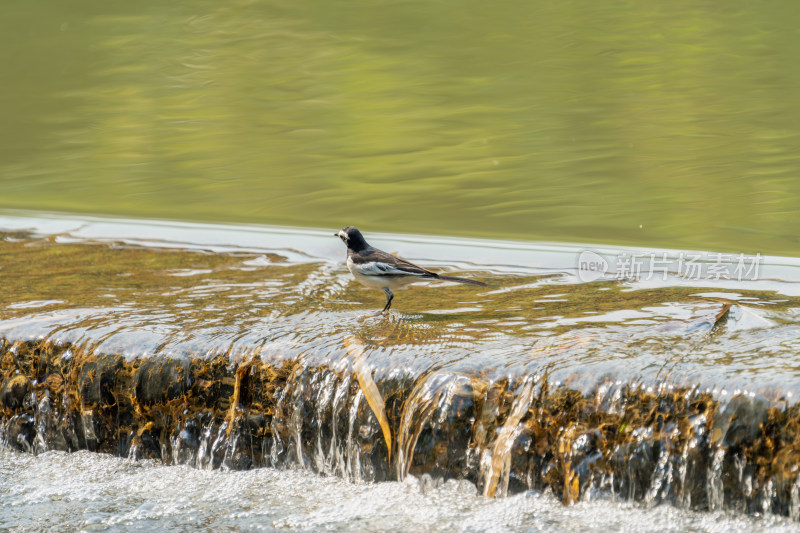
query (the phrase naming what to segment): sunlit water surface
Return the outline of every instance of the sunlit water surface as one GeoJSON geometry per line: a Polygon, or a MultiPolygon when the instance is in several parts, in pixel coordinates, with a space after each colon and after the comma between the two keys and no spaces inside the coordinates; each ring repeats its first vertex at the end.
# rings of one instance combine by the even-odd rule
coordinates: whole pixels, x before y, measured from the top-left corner
{"type": "Polygon", "coordinates": [[[383,292],[360,287],[345,267],[345,246],[327,231],[200,225],[60,217],[7,217],[0,220],[7,228],[35,229],[34,235],[21,230],[0,242],[3,278],[9,280],[0,296],[0,334],[10,339],[45,337],[78,344],[89,343],[99,351],[135,357],[162,354],[209,356],[230,351],[233,358],[258,350],[265,358],[302,359],[309,364],[333,364],[349,356],[343,340],[354,337],[365,345],[378,378],[402,367],[418,373],[433,368],[454,372],[479,371],[497,375],[528,374],[546,367],[556,379],[568,377],[574,385],[589,390],[602,379],[653,380],[668,373],[675,382],[722,388],[725,394],[741,391],[796,394],[800,387],[800,322],[800,271],[797,261],[784,258],[765,258],[758,280],[689,280],[673,275],[667,281],[602,279],[589,283],[580,282],[575,267],[581,247],[375,235],[374,244],[444,272],[452,270],[489,282],[488,289],[451,284],[421,285],[398,292],[389,318],[370,317],[384,305],[383,292]],[[726,302],[739,304],[717,328],[714,321],[726,302]]]}
{"type": "Polygon", "coordinates": [[[541,3],[513,0],[502,5],[471,1],[342,3],[265,0],[138,2],[84,0],[67,8],[57,0],[5,2],[0,23],[0,72],[4,72],[0,103],[0,177],[3,207],[204,221],[230,221],[314,227],[364,225],[382,231],[662,246],[797,256],[800,224],[800,139],[799,8],[796,3],[731,0],[722,5],[684,0],[662,4],[581,1],[541,3]]]}
{"type": "MultiPolygon", "coordinates": [[[[793,402],[800,390],[799,262],[790,258],[766,257],[758,280],[693,281],[672,275],[664,282],[606,279],[582,283],[575,271],[580,247],[542,243],[520,243],[376,234],[370,236],[376,245],[436,269],[487,281],[488,289],[451,284],[423,285],[398,292],[389,317],[371,317],[383,304],[383,293],[358,287],[344,265],[344,245],[327,230],[186,224],[27,214],[1,217],[0,273],[5,281],[0,297],[0,335],[13,340],[45,338],[131,358],[165,354],[205,357],[225,353],[235,360],[250,354],[336,368],[348,361],[347,339],[359,341],[376,381],[404,371],[412,375],[437,374],[442,382],[477,373],[490,380],[548,371],[554,383],[560,380],[587,393],[620,383],[694,385],[723,400],[739,394],[793,402]],[[724,320],[718,319],[727,304],[733,304],[724,320]]],[[[498,500],[483,499],[470,482],[439,482],[426,478],[365,485],[291,469],[262,468],[246,472],[210,471],[81,453],[22,455],[5,450],[0,461],[0,525],[21,531],[140,528],[170,530],[202,529],[383,530],[587,530],[742,531],[791,528],[780,518],[693,512],[668,505],[652,506],[615,502],[607,492],[597,492],[573,507],[565,507],[551,494],[525,493],[498,500]]]]}

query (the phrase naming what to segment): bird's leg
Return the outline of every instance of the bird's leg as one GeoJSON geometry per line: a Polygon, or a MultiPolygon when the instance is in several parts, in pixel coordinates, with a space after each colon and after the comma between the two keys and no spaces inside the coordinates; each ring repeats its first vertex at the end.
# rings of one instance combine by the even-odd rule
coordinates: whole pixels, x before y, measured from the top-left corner
{"type": "Polygon", "coordinates": [[[394,296],[393,292],[387,287],[384,287],[383,289],[386,295],[387,300],[385,306],[380,313],[381,314],[382,314],[389,310],[390,307],[394,296]]]}

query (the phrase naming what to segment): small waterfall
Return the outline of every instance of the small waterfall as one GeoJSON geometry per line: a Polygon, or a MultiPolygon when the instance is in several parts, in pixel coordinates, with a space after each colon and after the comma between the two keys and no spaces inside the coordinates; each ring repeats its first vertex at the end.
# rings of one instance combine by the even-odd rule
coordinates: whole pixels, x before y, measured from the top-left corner
{"type": "Polygon", "coordinates": [[[723,509],[724,501],[724,488],[722,474],[723,461],[725,457],[725,451],[721,448],[717,448],[713,453],[711,463],[708,469],[707,476],[706,490],[709,510],[719,510],[723,509]]]}
{"type": "Polygon", "coordinates": [[[551,492],[567,505],[606,494],[651,505],[670,503],[684,508],[784,514],[800,520],[800,489],[799,406],[769,404],[763,399],[738,396],[724,403],[698,388],[658,387],[612,382],[600,384],[590,395],[550,382],[546,373],[494,378],[433,368],[419,374],[394,372],[376,380],[358,349],[353,360],[334,368],[290,360],[263,361],[254,353],[233,364],[226,353],[212,359],[154,357],[129,361],[75,347],[39,341],[6,345],[0,361],[5,376],[0,393],[0,437],[5,445],[26,452],[87,449],[138,459],[147,458],[204,469],[303,468],[361,483],[404,479],[411,474],[435,484],[450,478],[472,481],[487,498],[528,490],[551,492]]]}
{"type": "Polygon", "coordinates": [[[499,484],[500,495],[507,495],[511,462],[511,449],[516,439],[524,428],[519,422],[528,410],[533,398],[534,379],[530,378],[523,381],[515,395],[508,417],[500,428],[496,432],[496,436],[493,443],[483,451],[481,463],[481,478],[483,482],[483,495],[490,497],[494,496],[499,484]]]}

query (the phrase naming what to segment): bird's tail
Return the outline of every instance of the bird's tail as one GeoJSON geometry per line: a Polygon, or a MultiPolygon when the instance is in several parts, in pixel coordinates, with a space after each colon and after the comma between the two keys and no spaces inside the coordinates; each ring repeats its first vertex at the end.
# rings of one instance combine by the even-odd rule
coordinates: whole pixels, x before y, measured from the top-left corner
{"type": "Polygon", "coordinates": [[[485,283],[480,281],[452,276],[438,275],[436,279],[456,282],[478,286],[482,286],[484,287],[489,286],[485,283]]]}

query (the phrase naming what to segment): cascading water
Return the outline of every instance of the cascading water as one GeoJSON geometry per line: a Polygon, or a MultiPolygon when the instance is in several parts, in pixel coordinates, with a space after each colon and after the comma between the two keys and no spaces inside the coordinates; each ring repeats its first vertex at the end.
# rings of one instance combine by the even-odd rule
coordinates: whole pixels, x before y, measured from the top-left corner
{"type": "MultiPolygon", "coordinates": [[[[245,365],[190,363],[188,385],[178,397],[147,405],[137,396],[126,398],[141,371],[123,363],[112,376],[98,372],[82,390],[104,379],[110,396],[93,405],[69,376],[81,376],[88,365],[97,370],[98,355],[41,341],[6,346],[2,355],[52,370],[69,354],[59,371],[68,377],[63,381],[46,369],[39,384],[18,376],[3,387],[3,405],[17,405],[2,424],[4,444],[30,453],[84,448],[115,453],[135,459],[156,458],[168,464],[184,464],[203,469],[239,469],[296,466],[362,483],[405,478],[410,473],[444,479],[465,479],[474,483],[485,496],[503,496],[523,490],[550,490],[565,503],[574,503],[602,490],[650,505],[666,501],[691,508],[715,510],[733,508],[756,512],[796,513],[798,477],[795,463],[786,461],[798,453],[788,438],[775,439],[772,430],[777,421],[797,417],[797,407],[783,409],[741,396],[726,404],[699,390],[669,387],[653,390],[627,385],[604,385],[609,401],[549,382],[547,374],[490,381],[475,375],[434,370],[424,376],[398,375],[375,383],[385,399],[392,442],[386,442],[378,417],[367,403],[352,366],[343,371],[285,363],[280,369],[251,357],[245,365]],[[238,391],[238,404],[230,397],[202,396],[213,385],[213,369],[224,372],[219,382],[238,380],[231,389],[238,391]],[[761,450],[772,439],[772,456],[761,450]],[[397,451],[390,464],[389,444],[397,451]],[[763,461],[775,457],[766,470],[763,461]],[[210,407],[209,398],[223,409],[210,407]]],[[[175,363],[163,362],[161,372],[175,376],[175,363]]],[[[780,429],[794,439],[791,424],[780,429]]]]}
{"type": "Polygon", "coordinates": [[[427,491],[438,490],[448,479],[468,482],[487,499],[530,491],[549,494],[565,504],[610,499],[642,502],[645,509],[664,503],[690,510],[732,510],[755,514],[800,515],[799,407],[792,399],[800,380],[791,369],[800,341],[796,297],[741,289],[727,298],[691,287],[639,288],[612,282],[580,284],[542,274],[486,273],[493,288],[481,294],[460,286],[404,293],[404,305],[430,311],[371,320],[350,308],[363,294],[345,282],[347,273],[326,263],[258,261],[258,252],[201,253],[122,245],[87,290],[31,274],[30,261],[47,268],[46,258],[56,249],[61,269],[107,251],[105,244],[54,244],[28,235],[2,242],[15,256],[25,252],[25,264],[4,263],[3,273],[17,278],[0,321],[1,437],[6,446],[31,454],[82,449],[206,470],[301,469],[359,484],[416,478],[427,491]],[[138,272],[139,265],[162,265],[192,270],[192,276],[164,274],[161,266],[138,272]]]}

